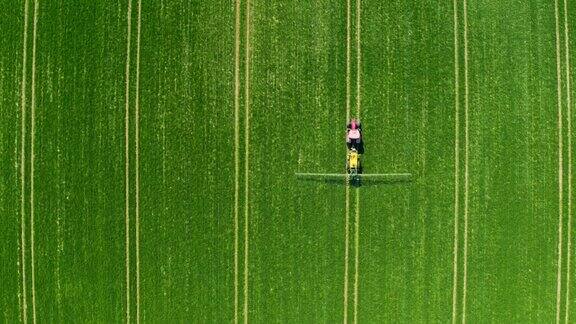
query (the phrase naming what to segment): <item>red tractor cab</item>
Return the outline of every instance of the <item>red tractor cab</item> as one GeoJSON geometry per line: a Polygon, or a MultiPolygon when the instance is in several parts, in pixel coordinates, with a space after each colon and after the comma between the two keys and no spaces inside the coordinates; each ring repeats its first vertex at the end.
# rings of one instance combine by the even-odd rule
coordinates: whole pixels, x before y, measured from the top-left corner
{"type": "Polygon", "coordinates": [[[362,153],[362,134],[361,125],[356,119],[352,119],[347,126],[346,137],[346,143],[349,150],[354,149],[361,153],[362,153]]]}

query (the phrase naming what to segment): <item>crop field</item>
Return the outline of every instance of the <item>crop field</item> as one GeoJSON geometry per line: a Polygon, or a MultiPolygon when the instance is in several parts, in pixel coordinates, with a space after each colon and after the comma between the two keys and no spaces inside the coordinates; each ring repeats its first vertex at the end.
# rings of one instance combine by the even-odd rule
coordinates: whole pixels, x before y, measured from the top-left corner
{"type": "Polygon", "coordinates": [[[168,323],[576,323],[576,239],[573,192],[576,40],[576,3],[570,0],[450,1],[353,0],[275,1],[254,0],[92,1],[1,0],[0,32],[0,322],[109,323],[125,322],[168,323]],[[409,181],[367,182],[356,188],[341,182],[296,178],[295,173],[345,173],[345,126],[350,118],[360,118],[366,147],[362,160],[366,173],[411,173],[409,181]]]}

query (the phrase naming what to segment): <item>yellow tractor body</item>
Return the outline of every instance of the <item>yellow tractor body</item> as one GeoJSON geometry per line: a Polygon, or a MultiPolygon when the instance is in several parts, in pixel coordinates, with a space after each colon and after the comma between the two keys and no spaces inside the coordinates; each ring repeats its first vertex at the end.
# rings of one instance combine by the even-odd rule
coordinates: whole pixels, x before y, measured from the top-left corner
{"type": "Polygon", "coordinates": [[[360,173],[361,173],[361,168],[360,155],[357,150],[353,149],[350,149],[352,150],[348,151],[346,167],[347,167],[347,173],[351,175],[356,175],[360,173]]]}
{"type": "Polygon", "coordinates": [[[348,160],[349,169],[356,169],[358,168],[359,156],[357,152],[353,151],[352,151],[349,153],[348,160]]]}

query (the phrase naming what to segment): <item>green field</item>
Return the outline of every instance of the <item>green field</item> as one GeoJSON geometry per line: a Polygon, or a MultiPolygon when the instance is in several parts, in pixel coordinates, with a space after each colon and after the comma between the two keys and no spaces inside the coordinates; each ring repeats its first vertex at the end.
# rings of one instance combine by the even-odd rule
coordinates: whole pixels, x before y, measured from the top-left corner
{"type": "Polygon", "coordinates": [[[351,0],[281,1],[243,0],[214,1],[82,1],[2,0],[0,64],[0,322],[108,323],[125,322],[173,323],[449,323],[576,323],[576,238],[573,191],[576,43],[576,4],[570,0],[450,1],[351,0]],[[348,116],[361,118],[365,140],[364,171],[370,173],[412,173],[411,181],[366,183],[358,188],[331,181],[308,181],[296,178],[295,172],[343,173],[345,158],[344,132],[348,116]]]}

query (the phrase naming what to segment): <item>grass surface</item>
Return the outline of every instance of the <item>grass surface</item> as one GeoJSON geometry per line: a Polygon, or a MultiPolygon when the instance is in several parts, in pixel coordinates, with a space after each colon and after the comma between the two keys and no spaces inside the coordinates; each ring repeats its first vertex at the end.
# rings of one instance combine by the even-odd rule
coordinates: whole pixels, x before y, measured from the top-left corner
{"type": "Polygon", "coordinates": [[[297,2],[293,1],[128,1],[103,3],[27,0],[16,4],[4,0],[0,20],[3,39],[0,54],[0,246],[1,322],[286,322],[290,323],[347,322],[377,323],[464,322],[572,322],[576,317],[573,184],[574,54],[575,9],[565,0],[494,3],[463,1],[440,3],[429,0],[414,2],[366,0],[297,2]],[[296,172],[335,173],[344,172],[344,127],[348,115],[362,119],[365,141],[364,170],[369,173],[412,173],[410,182],[368,183],[357,190],[329,181],[305,181],[294,176],[296,172]]]}

